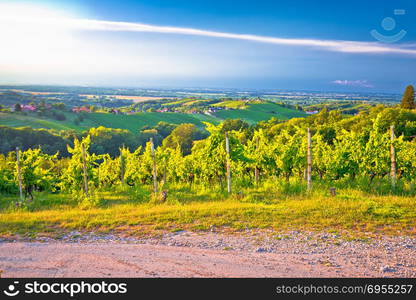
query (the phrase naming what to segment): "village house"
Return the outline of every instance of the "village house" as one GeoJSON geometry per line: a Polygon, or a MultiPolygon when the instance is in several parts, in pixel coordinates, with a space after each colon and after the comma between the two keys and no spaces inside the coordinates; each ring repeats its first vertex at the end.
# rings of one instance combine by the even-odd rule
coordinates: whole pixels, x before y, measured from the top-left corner
{"type": "Polygon", "coordinates": [[[86,107],[75,107],[71,110],[76,113],[85,112],[89,113],[91,112],[90,108],[86,107]]]}
{"type": "MultiPolygon", "coordinates": [[[[33,105],[21,105],[21,111],[28,112],[33,112],[37,110],[37,107],[33,105]]],[[[10,111],[14,112],[15,110],[15,105],[13,105],[12,107],[11,105],[10,111]]]]}
{"type": "Polygon", "coordinates": [[[32,112],[37,110],[36,106],[32,105],[21,105],[22,112],[23,111],[25,111],[32,112]]]}

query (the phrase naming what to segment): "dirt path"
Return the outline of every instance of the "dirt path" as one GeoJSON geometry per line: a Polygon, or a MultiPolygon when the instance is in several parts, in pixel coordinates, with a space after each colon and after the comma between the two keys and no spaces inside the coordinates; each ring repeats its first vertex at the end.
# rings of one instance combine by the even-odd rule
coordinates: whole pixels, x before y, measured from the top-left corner
{"type": "Polygon", "coordinates": [[[333,237],[300,234],[280,237],[265,235],[230,236],[217,233],[197,234],[186,232],[167,235],[158,239],[125,239],[112,236],[74,235],[60,241],[49,240],[30,242],[14,242],[6,241],[0,242],[0,269],[3,277],[416,277],[416,240],[408,238],[396,238],[392,240],[379,240],[371,242],[353,241],[355,242],[341,241],[333,237]]]}

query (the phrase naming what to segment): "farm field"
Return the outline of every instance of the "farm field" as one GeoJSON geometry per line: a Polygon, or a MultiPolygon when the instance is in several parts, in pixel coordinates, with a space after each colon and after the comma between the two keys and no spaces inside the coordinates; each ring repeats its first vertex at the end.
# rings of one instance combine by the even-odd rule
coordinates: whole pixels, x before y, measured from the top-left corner
{"type": "Polygon", "coordinates": [[[155,112],[153,113],[140,113],[133,115],[118,115],[95,113],[88,114],[85,118],[96,125],[94,126],[102,126],[110,128],[116,128],[127,129],[131,131],[136,131],[145,126],[154,126],[161,121],[176,124],[188,123],[193,124],[199,127],[204,127],[203,122],[219,123],[219,120],[213,117],[202,115],[194,115],[178,113],[161,113],[155,112]]]}
{"type": "Polygon", "coordinates": [[[283,107],[274,103],[262,103],[260,104],[250,104],[247,108],[243,109],[229,110],[224,110],[216,112],[214,116],[224,119],[241,119],[246,121],[251,124],[256,123],[260,121],[271,119],[272,117],[276,117],[280,120],[287,120],[292,118],[303,117],[307,114],[303,112],[283,107]]]}
{"type": "Polygon", "coordinates": [[[114,128],[127,129],[131,131],[135,131],[139,130],[144,126],[154,126],[161,121],[176,124],[191,123],[201,128],[204,127],[203,121],[217,124],[226,119],[241,119],[246,121],[250,124],[254,124],[259,121],[270,120],[273,116],[281,120],[285,120],[296,117],[304,117],[305,113],[291,109],[272,103],[266,103],[264,104],[251,104],[242,109],[219,111],[211,115],[201,114],[177,113],[172,112],[168,113],[152,112],[147,112],[130,115],[119,115],[108,113],[93,113],[83,114],[84,120],[77,125],[74,121],[77,115],[73,113],[65,113],[66,121],[58,121],[52,118],[42,117],[38,117],[32,114],[24,115],[20,114],[0,113],[0,125],[15,127],[21,127],[28,126],[34,128],[42,128],[58,130],[74,130],[79,131],[86,130],[92,127],[103,126],[109,128],[114,128]]]}
{"type": "Polygon", "coordinates": [[[42,128],[56,130],[74,130],[79,131],[84,130],[90,127],[94,127],[94,123],[86,121],[84,126],[76,125],[73,120],[77,117],[73,114],[66,114],[68,120],[64,121],[58,121],[54,119],[50,118],[43,118],[34,116],[26,115],[22,115],[6,113],[0,113],[0,125],[3,125],[13,127],[23,127],[42,128]]]}
{"type": "Polygon", "coordinates": [[[158,122],[163,121],[175,124],[190,123],[202,128],[204,126],[202,122],[208,122],[217,123],[221,120],[216,119],[218,118],[202,115],[192,115],[177,113],[139,113],[136,115],[118,115],[99,113],[84,114],[84,119],[80,124],[76,125],[74,122],[76,115],[72,113],[66,113],[67,120],[63,121],[58,121],[51,118],[44,118],[27,115],[23,115],[0,113],[0,125],[3,125],[13,127],[23,127],[28,126],[34,128],[41,128],[57,130],[73,130],[80,131],[87,130],[92,127],[97,127],[102,126],[110,128],[114,128],[127,129],[133,131],[137,131],[146,125],[151,126],[155,126],[158,122]]]}

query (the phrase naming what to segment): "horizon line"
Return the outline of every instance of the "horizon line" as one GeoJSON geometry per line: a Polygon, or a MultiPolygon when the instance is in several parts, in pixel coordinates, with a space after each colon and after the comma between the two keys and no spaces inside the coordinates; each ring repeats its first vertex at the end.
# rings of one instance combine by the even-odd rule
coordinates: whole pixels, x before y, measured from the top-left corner
{"type": "Polygon", "coordinates": [[[356,93],[377,94],[402,95],[404,92],[382,91],[349,90],[323,89],[316,89],[300,88],[296,89],[278,88],[259,88],[249,87],[245,88],[239,87],[219,87],[197,86],[164,86],[152,85],[140,86],[104,84],[69,84],[47,83],[0,83],[0,87],[5,87],[9,86],[14,87],[28,87],[32,86],[41,87],[60,87],[95,88],[99,88],[106,89],[104,88],[115,89],[153,89],[164,90],[173,89],[178,90],[193,89],[197,89],[218,90],[216,91],[224,90],[253,91],[264,91],[287,92],[311,92],[321,93],[319,92],[328,93],[343,93],[352,94],[356,93]]]}

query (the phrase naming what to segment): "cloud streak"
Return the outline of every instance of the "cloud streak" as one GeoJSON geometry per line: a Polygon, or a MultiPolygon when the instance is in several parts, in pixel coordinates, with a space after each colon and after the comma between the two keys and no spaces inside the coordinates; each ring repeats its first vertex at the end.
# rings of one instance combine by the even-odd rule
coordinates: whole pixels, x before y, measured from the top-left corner
{"type": "Polygon", "coordinates": [[[334,84],[345,86],[363,87],[367,88],[371,88],[375,87],[366,80],[335,80],[331,82],[334,84]]]}
{"type": "Polygon", "coordinates": [[[416,48],[414,44],[405,44],[389,45],[376,42],[347,41],[343,40],[301,39],[303,38],[286,38],[265,36],[249,34],[245,34],[211,31],[192,28],[153,25],[140,23],[108,21],[87,19],[63,18],[50,18],[16,17],[0,16],[0,21],[16,22],[29,24],[34,23],[42,25],[63,27],[80,30],[131,32],[145,32],[169,34],[189,35],[228,39],[243,40],[247,41],[280,45],[304,47],[308,47],[337,52],[371,54],[398,54],[416,56],[416,48]]]}

